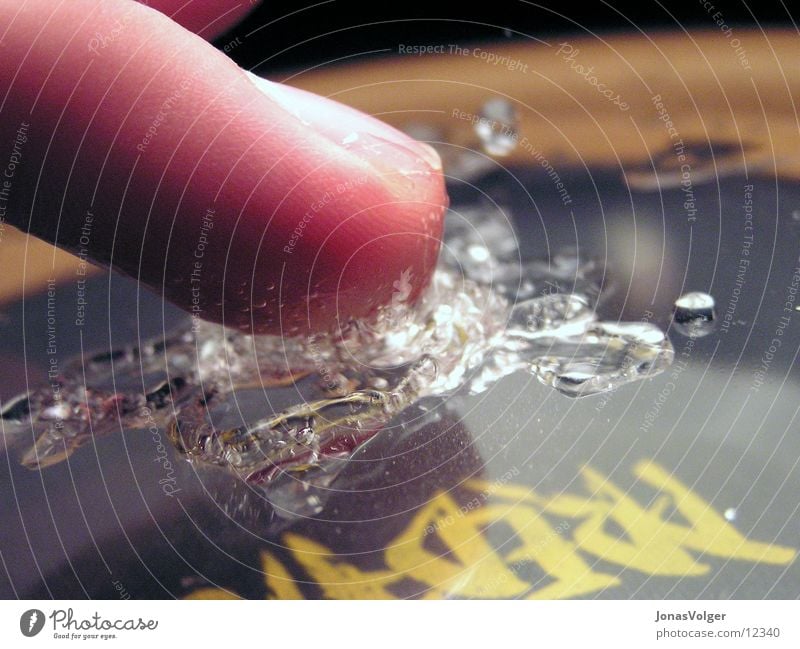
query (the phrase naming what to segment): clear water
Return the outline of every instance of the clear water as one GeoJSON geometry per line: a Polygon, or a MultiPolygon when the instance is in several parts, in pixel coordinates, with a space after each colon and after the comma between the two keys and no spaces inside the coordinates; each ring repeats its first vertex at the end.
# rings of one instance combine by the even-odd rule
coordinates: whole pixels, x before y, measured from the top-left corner
{"type": "Polygon", "coordinates": [[[518,143],[518,117],[514,105],[506,99],[500,98],[493,98],[486,101],[481,108],[474,126],[475,131],[485,152],[490,155],[503,157],[509,155],[516,147],[518,143]]]}
{"type": "Polygon", "coordinates": [[[179,455],[199,466],[220,468],[270,502],[282,517],[313,515],[323,510],[327,489],[355,451],[388,426],[420,426],[453,398],[481,393],[512,373],[526,372],[570,398],[601,393],[662,372],[673,361],[673,348],[663,332],[651,323],[600,322],[595,311],[599,292],[594,265],[581,263],[569,254],[557,256],[551,262],[521,260],[513,230],[501,211],[482,208],[449,214],[440,262],[429,289],[413,308],[405,303],[404,277],[395,278],[396,297],[374,324],[352,323],[338,338],[284,339],[268,336],[250,336],[207,322],[193,330],[190,321],[166,338],[72,362],[57,379],[59,391],[47,386],[11,401],[0,415],[8,439],[37,439],[22,457],[22,464],[34,470],[62,461],[95,436],[126,429],[163,429],[179,455]]]}
{"type": "Polygon", "coordinates": [[[674,325],[676,330],[688,337],[702,337],[708,335],[714,331],[716,327],[715,301],[709,294],[701,292],[689,292],[679,297],[674,303],[674,325]]]}

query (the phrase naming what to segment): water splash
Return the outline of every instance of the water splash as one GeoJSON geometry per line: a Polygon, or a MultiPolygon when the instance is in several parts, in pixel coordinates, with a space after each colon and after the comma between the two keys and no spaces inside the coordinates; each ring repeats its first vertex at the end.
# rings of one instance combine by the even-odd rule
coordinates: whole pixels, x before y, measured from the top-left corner
{"type": "MultiPolygon", "coordinates": [[[[246,335],[212,323],[186,324],[167,338],[72,361],[52,385],[12,400],[0,414],[7,439],[35,437],[35,443],[22,457],[23,465],[38,470],[63,460],[93,437],[126,429],[164,428],[176,451],[195,465],[221,467],[269,502],[285,518],[320,513],[330,486],[352,454],[391,422],[403,426],[404,413],[418,410],[422,402],[429,413],[456,396],[480,394],[513,372],[528,372],[568,397],[581,397],[604,392],[663,371],[673,360],[673,349],[663,332],[649,323],[600,322],[594,305],[599,292],[593,264],[580,264],[574,256],[560,255],[550,263],[522,260],[509,222],[500,211],[483,209],[448,215],[443,254],[429,289],[413,309],[394,299],[374,324],[350,323],[335,344],[328,338],[292,339],[246,335]]],[[[402,292],[402,277],[394,285],[402,292]]]]}
{"type": "Polygon", "coordinates": [[[518,117],[514,105],[506,99],[497,97],[487,100],[480,109],[474,128],[484,150],[488,155],[503,157],[509,155],[516,147],[518,143],[518,117]]]}

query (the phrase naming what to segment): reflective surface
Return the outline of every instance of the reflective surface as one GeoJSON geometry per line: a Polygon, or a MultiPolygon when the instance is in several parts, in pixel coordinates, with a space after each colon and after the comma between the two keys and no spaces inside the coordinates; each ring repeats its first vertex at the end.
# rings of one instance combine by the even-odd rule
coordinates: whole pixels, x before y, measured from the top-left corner
{"type": "MultiPolygon", "coordinates": [[[[662,375],[585,399],[569,399],[530,374],[511,373],[477,394],[464,394],[405,410],[356,454],[327,486],[327,501],[316,516],[280,517],[243,483],[187,463],[171,451],[163,428],[100,437],[65,462],[36,473],[17,466],[18,450],[9,454],[2,479],[3,559],[11,580],[0,585],[5,595],[118,597],[121,586],[134,597],[204,596],[293,597],[796,597],[800,441],[795,434],[800,315],[795,312],[798,270],[797,188],[787,184],[733,178],[694,187],[700,217],[687,222],[680,188],[657,193],[630,192],[615,173],[563,174],[575,204],[566,207],[544,172],[515,169],[494,172],[475,187],[453,181],[453,211],[490,199],[512,217],[523,258],[563,270],[556,293],[571,293],[578,269],[595,263],[602,320],[649,323],[670,332],[676,360],[662,375]],[[683,335],[672,321],[676,299],[692,291],[705,292],[716,300],[717,328],[702,337],[683,335]],[[756,214],[748,219],[742,207],[749,192],[756,214]]],[[[57,359],[62,362],[83,348],[115,348],[170,331],[182,318],[119,277],[94,282],[85,327],[71,327],[75,287],[66,284],[56,301],[59,330],[57,359]]],[[[47,382],[47,295],[25,301],[25,340],[21,332],[22,307],[8,312],[2,353],[12,368],[3,387],[3,398],[47,382]]],[[[547,298],[553,288],[532,286],[526,299],[547,298]]]]}

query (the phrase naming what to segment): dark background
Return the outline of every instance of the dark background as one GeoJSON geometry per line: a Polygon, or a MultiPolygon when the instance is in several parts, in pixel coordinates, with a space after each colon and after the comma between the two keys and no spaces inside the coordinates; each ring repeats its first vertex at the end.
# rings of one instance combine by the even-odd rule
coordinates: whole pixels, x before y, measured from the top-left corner
{"type": "Polygon", "coordinates": [[[580,33],[669,29],[718,29],[712,15],[719,11],[729,26],[760,24],[765,27],[779,25],[796,28],[795,9],[781,1],[747,2],[713,0],[714,11],[709,12],[700,1],[666,2],[647,0],[640,2],[561,2],[550,0],[542,2],[389,2],[363,3],[340,0],[306,3],[266,0],[246,20],[214,43],[221,48],[238,37],[242,41],[228,52],[243,67],[267,73],[328,63],[343,58],[396,54],[398,44],[422,44],[446,40],[456,43],[504,38],[515,39],[558,33],[580,33]]]}

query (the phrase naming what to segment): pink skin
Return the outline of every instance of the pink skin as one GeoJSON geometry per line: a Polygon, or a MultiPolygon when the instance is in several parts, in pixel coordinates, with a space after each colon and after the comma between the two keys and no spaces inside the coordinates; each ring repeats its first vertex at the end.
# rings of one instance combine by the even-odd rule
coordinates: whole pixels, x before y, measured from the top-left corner
{"type": "Polygon", "coordinates": [[[251,333],[301,335],[330,330],[353,319],[367,319],[392,300],[393,284],[405,274],[411,284],[409,302],[414,302],[431,277],[438,254],[447,197],[436,152],[381,122],[328,99],[259,79],[245,72],[197,36],[152,9],[126,0],[0,0],[2,63],[0,69],[0,191],[5,180],[11,185],[0,199],[0,216],[32,234],[134,277],[175,304],[206,318],[251,333]],[[18,159],[11,178],[2,177],[11,154],[18,159]]]}

